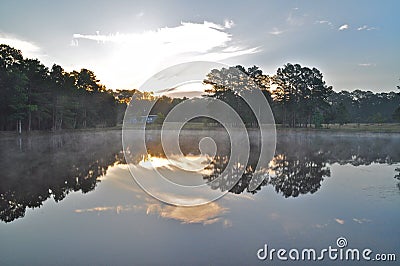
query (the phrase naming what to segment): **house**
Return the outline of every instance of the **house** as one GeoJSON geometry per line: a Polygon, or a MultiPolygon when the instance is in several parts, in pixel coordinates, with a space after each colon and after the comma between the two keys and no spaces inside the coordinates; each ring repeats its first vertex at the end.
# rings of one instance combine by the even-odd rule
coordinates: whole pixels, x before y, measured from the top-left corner
{"type": "Polygon", "coordinates": [[[145,122],[145,120],[147,124],[151,124],[155,122],[158,116],[156,115],[149,115],[147,116],[139,116],[131,118],[130,121],[131,124],[141,124],[145,122]]]}

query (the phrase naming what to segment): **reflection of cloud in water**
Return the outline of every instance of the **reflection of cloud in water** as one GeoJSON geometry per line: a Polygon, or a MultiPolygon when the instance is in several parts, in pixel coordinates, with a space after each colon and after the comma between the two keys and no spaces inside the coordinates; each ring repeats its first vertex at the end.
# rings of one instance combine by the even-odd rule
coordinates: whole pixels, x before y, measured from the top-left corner
{"type": "Polygon", "coordinates": [[[135,205],[129,205],[121,206],[123,205],[119,205],[117,206],[106,206],[96,207],[84,209],[77,209],[73,212],[79,213],[96,212],[98,212],[97,213],[110,211],[114,211],[118,214],[119,214],[124,211],[138,211],[143,209],[143,206],[135,205]]]}
{"type": "Polygon", "coordinates": [[[187,155],[183,156],[175,155],[169,155],[168,158],[158,156],[146,155],[137,165],[146,169],[152,170],[155,168],[163,168],[177,172],[181,169],[190,169],[190,171],[195,171],[200,174],[211,174],[211,170],[205,169],[208,164],[210,160],[208,156],[200,155],[187,155]]]}
{"type": "Polygon", "coordinates": [[[160,198],[164,199],[168,202],[174,202],[177,204],[184,206],[191,206],[198,205],[202,204],[208,200],[205,198],[188,196],[178,195],[170,193],[158,192],[156,195],[160,198]]]}
{"type": "MultiPolygon", "coordinates": [[[[132,178],[127,170],[128,166],[126,165],[116,165],[109,169],[108,174],[101,180],[106,180],[112,183],[119,188],[126,189],[124,190],[132,191],[136,193],[136,197],[144,195],[147,201],[157,201],[142,190],[132,178]]],[[[196,198],[189,195],[183,196],[182,195],[178,196],[174,194],[162,192],[159,192],[158,195],[160,195],[164,198],[173,200],[178,203],[183,204],[199,204],[204,202],[204,198],[196,198]]],[[[142,168],[143,172],[142,174],[147,176],[150,179],[152,171],[145,171],[147,170],[142,168]]]]}
{"type": "Polygon", "coordinates": [[[361,224],[369,222],[371,222],[371,220],[364,218],[359,218],[361,219],[355,218],[352,219],[352,220],[357,223],[361,224]]]}
{"type": "Polygon", "coordinates": [[[128,170],[128,165],[124,164],[119,164],[121,165],[116,165],[110,168],[105,176],[102,177],[101,180],[113,183],[116,187],[120,188],[137,193],[137,195],[145,194],[145,193],[136,183],[132,178],[128,170]]]}
{"type": "Polygon", "coordinates": [[[226,218],[223,222],[223,225],[225,228],[232,227],[233,224],[231,220],[227,219],[226,218]]]}
{"type": "Polygon", "coordinates": [[[268,215],[270,219],[275,220],[280,219],[281,218],[279,214],[275,212],[273,212],[268,215]]]}
{"type": "Polygon", "coordinates": [[[226,219],[222,219],[221,215],[227,212],[229,210],[223,207],[216,203],[213,202],[208,204],[199,206],[190,207],[186,207],[166,205],[159,203],[148,204],[147,210],[147,214],[151,214],[153,213],[157,214],[161,217],[169,219],[173,219],[179,221],[184,224],[200,223],[204,225],[211,224],[221,221],[224,227],[232,226],[232,223],[226,219]]]}
{"type": "MultiPolygon", "coordinates": [[[[134,204],[120,206],[105,206],[74,210],[78,213],[86,213],[113,212],[120,213],[126,211],[146,211],[147,214],[157,214],[163,218],[175,220],[185,224],[199,223],[205,225],[221,222],[224,227],[231,227],[232,223],[229,219],[224,219],[223,214],[227,213],[228,209],[215,202],[204,205],[192,207],[180,207],[163,204],[146,193],[135,183],[127,170],[129,166],[125,165],[117,165],[110,168],[106,176],[102,178],[103,181],[110,182],[120,189],[135,193],[135,195],[132,199],[134,204]]],[[[205,199],[189,197],[191,196],[177,198],[177,196],[172,194],[166,194],[162,197],[170,198],[183,203],[192,203],[203,202],[205,199]]]]}
{"type": "MultiPolygon", "coordinates": [[[[181,191],[179,186],[192,186],[194,187],[203,185],[207,182],[203,179],[203,175],[212,173],[209,169],[204,169],[210,161],[206,156],[187,155],[186,157],[172,155],[167,158],[160,156],[153,156],[149,155],[144,157],[136,164],[130,164],[129,167],[133,172],[136,182],[139,182],[146,190],[151,191],[154,196],[165,199],[161,196],[162,193],[158,194],[158,191],[166,191],[170,194],[179,194],[181,191]]],[[[208,188],[203,189],[206,194],[211,193],[216,195],[216,191],[212,191],[208,188]]]]}
{"type": "Polygon", "coordinates": [[[323,224],[315,224],[314,227],[320,229],[326,228],[328,225],[327,223],[323,224]]]}
{"type": "MultiPolygon", "coordinates": [[[[362,224],[371,222],[371,220],[366,218],[352,218],[352,221],[358,224],[362,224]]],[[[332,223],[320,223],[322,224],[317,224],[313,225],[314,228],[323,229],[327,227],[332,223]]],[[[335,218],[334,221],[339,224],[342,225],[346,222],[345,221],[344,219],[335,218]]]]}
{"type": "Polygon", "coordinates": [[[338,223],[342,225],[346,222],[342,219],[336,218],[334,220],[338,223]]]}
{"type": "Polygon", "coordinates": [[[254,201],[256,199],[251,193],[250,195],[246,194],[238,194],[228,193],[230,194],[226,194],[224,197],[225,200],[230,200],[241,199],[245,199],[254,201]]]}

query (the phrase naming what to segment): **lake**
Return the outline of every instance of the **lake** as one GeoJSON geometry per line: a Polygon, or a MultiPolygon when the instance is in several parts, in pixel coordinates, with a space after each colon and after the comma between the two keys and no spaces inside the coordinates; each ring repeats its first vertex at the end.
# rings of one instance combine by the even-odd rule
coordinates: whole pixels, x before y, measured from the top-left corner
{"type": "MultiPolygon", "coordinates": [[[[318,251],[330,246],[338,248],[337,238],[345,238],[348,248],[371,249],[374,253],[396,253],[399,261],[400,235],[400,134],[352,133],[278,130],[275,156],[267,168],[269,176],[254,190],[250,190],[249,185],[253,176],[253,157],[257,157],[257,142],[253,140],[251,155],[243,173],[234,187],[227,189],[227,183],[221,182],[208,186],[210,193],[224,191],[226,195],[208,204],[192,207],[175,206],[163,203],[143,191],[131,176],[122,151],[121,132],[117,130],[52,134],[35,134],[31,136],[2,136],[0,140],[1,166],[0,193],[0,265],[226,265],[289,264],[275,257],[260,261],[256,253],[267,244],[269,249],[299,249],[312,248],[318,251]]],[[[224,132],[217,130],[210,132],[186,130],[180,136],[183,154],[193,156],[199,155],[198,141],[206,134],[219,139],[216,159],[210,160],[208,170],[193,175],[189,183],[206,184],[226,167],[225,159],[229,154],[229,146],[224,132]]],[[[167,160],[159,141],[160,131],[148,131],[146,137],[150,156],[130,149],[130,161],[142,170],[141,177],[147,177],[146,163],[151,162],[172,179],[183,184],[188,180],[188,173],[180,171],[167,160]]],[[[354,264],[365,265],[365,261],[333,261],[326,258],[321,261],[299,261],[297,265],[312,264],[354,264]]],[[[381,265],[395,265],[397,262],[382,262],[381,265]]],[[[229,174],[224,180],[229,183],[229,174]]]]}

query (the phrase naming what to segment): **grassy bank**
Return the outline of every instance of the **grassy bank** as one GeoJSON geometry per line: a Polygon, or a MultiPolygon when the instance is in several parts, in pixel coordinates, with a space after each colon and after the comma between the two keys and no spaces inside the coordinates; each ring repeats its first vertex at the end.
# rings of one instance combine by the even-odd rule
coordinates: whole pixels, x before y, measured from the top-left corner
{"type": "MultiPolygon", "coordinates": [[[[400,123],[380,123],[382,124],[374,123],[365,123],[361,124],[353,123],[343,125],[335,124],[324,124],[322,128],[316,128],[312,127],[306,128],[303,127],[299,128],[291,128],[285,127],[281,124],[277,124],[276,127],[277,131],[285,130],[298,131],[321,131],[326,132],[333,131],[356,132],[386,133],[400,133],[400,123]]],[[[192,130],[213,129],[217,129],[222,127],[220,126],[211,126],[205,127],[203,123],[187,123],[184,127],[185,130],[192,130]]],[[[155,124],[149,124],[146,129],[161,129],[161,125],[155,124]]]]}
{"type": "MultiPolygon", "coordinates": [[[[44,131],[34,130],[29,132],[27,131],[22,131],[21,135],[24,136],[30,135],[35,136],[33,135],[53,134],[61,134],[68,133],[83,132],[81,133],[88,132],[100,132],[114,130],[122,130],[122,125],[118,126],[112,127],[99,128],[95,128],[75,129],[66,129],[54,131],[44,131]]],[[[8,137],[20,135],[15,131],[0,131],[0,137],[8,137]]]]}
{"type": "MultiPolygon", "coordinates": [[[[400,123],[385,123],[379,124],[369,123],[357,124],[355,123],[345,124],[346,125],[333,124],[325,125],[321,128],[303,128],[291,128],[285,127],[279,124],[276,125],[277,131],[310,131],[315,132],[319,131],[324,132],[358,132],[381,133],[400,133],[400,123]]],[[[98,128],[74,129],[68,129],[54,132],[48,131],[33,131],[29,132],[23,131],[22,135],[50,134],[56,134],[74,132],[97,132],[113,130],[122,130],[122,124],[114,127],[98,128]]],[[[218,129],[222,129],[222,127],[217,125],[215,126],[209,126],[205,127],[203,123],[186,123],[183,129],[186,130],[197,130],[218,129]]],[[[0,137],[14,136],[19,135],[14,131],[0,131],[0,137]]],[[[148,124],[146,129],[153,130],[160,130],[163,125],[155,124],[148,124]]],[[[139,127],[136,129],[140,129],[139,127]]]]}
{"type": "Polygon", "coordinates": [[[358,132],[367,132],[388,133],[400,133],[400,123],[365,123],[361,124],[353,123],[348,123],[350,124],[340,125],[338,124],[324,125],[323,131],[324,130],[349,131],[358,132]]]}

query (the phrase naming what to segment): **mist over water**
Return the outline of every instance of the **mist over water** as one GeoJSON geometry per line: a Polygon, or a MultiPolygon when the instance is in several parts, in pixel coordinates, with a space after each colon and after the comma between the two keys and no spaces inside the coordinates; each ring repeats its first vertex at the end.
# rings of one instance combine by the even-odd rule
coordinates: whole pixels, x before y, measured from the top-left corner
{"type": "MultiPolygon", "coordinates": [[[[264,173],[269,175],[255,190],[248,189],[254,174],[254,164],[258,154],[257,132],[250,132],[251,155],[241,177],[234,177],[234,173],[229,173],[217,183],[209,183],[209,192],[229,190],[227,195],[212,203],[195,207],[178,207],[165,204],[145,193],[131,177],[123,156],[120,131],[109,130],[102,132],[80,132],[49,135],[40,134],[20,137],[1,137],[0,142],[1,149],[0,212],[2,240],[0,246],[5,253],[18,248],[22,255],[15,257],[1,257],[0,262],[7,264],[24,264],[44,249],[52,250],[48,258],[37,258],[38,263],[51,260],[62,264],[61,255],[68,246],[68,251],[94,262],[128,264],[134,261],[144,263],[190,263],[194,256],[200,265],[220,258],[218,250],[231,255],[230,261],[237,263],[256,262],[255,252],[266,242],[279,246],[292,246],[306,247],[310,240],[317,247],[327,245],[343,234],[353,246],[366,246],[389,251],[398,246],[400,189],[398,177],[400,160],[400,135],[386,134],[278,131],[275,156],[264,173]],[[55,234],[63,240],[59,250],[51,246],[55,234]],[[109,240],[120,243],[118,250],[106,248],[109,240]],[[151,247],[159,256],[148,257],[145,250],[151,247]],[[204,251],[184,254],[199,247],[204,251]],[[231,189],[228,184],[233,180],[239,180],[231,189]],[[212,246],[208,244],[211,238],[216,239],[212,246]],[[181,257],[173,256],[178,248],[181,257]],[[88,243],[85,253],[80,247],[88,243]],[[97,251],[95,257],[88,250],[97,251]],[[174,245],[165,245],[172,240],[174,245]],[[209,253],[206,258],[201,252],[209,253]]],[[[230,148],[225,145],[227,136],[223,130],[208,132],[192,130],[181,131],[180,144],[184,155],[193,158],[200,155],[198,142],[206,135],[212,135],[216,142],[217,150],[214,157],[204,158],[206,167],[200,172],[183,171],[174,166],[181,158],[172,156],[175,161],[168,160],[160,144],[160,131],[152,130],[146,132],[148,155],[131,151],[130,156],[143,175],[151,178],[146,166],[150,162],[172,180],[183,183],[206,184],[225,169],[230,148]]],[[[182,200],[196,202],[196,198],[188,196],[182,200]]]]}

